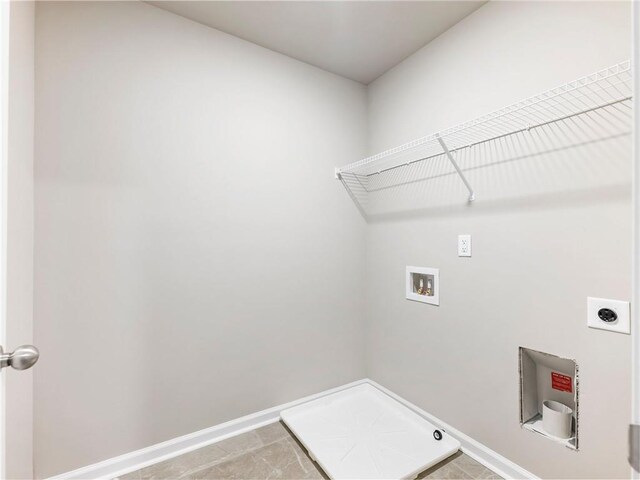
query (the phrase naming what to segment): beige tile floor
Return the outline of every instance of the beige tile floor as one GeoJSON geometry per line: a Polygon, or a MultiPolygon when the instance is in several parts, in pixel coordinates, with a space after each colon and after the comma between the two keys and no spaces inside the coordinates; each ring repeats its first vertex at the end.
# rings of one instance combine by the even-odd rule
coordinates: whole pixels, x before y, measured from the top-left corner
{"type": "MultiPolygon", "coordinates": [[[[210,480],[214,479],[279,480],[327,479],[323,471],[309,458],[304,449],[283,424],[278,422],[211,445],[119,477],[119,480],[160,480],[177,479],[210,480]]],[[[462,453],[459,452],[419,475],[419,479],[501,479],[496,474],[462,453]]]]}

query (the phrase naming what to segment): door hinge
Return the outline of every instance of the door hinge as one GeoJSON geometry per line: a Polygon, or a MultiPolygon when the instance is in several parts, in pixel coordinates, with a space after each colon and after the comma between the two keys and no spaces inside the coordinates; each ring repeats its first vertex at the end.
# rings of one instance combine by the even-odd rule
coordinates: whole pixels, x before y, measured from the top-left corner
{"type": "Polygon", "coordinates": [[[640,472],[640,425],[636,424],[631,424],[629,427],[629,462],[631,466],[636,472],[640,472]]]}

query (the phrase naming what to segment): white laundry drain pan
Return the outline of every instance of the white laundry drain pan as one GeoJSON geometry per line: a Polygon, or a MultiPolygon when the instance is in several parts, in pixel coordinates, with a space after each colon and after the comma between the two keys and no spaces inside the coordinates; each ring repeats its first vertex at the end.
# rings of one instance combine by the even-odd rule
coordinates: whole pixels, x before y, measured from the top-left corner
{"type": "Polygon", "coordinates": [[[308,451],[310,455],[332,479],[409,479],[453,454],[461,447],[459,442],[443,432],[435,433],[437,428],[426,420],[370,384],[363,384],[281,412],[281,418],[308,451]]]}

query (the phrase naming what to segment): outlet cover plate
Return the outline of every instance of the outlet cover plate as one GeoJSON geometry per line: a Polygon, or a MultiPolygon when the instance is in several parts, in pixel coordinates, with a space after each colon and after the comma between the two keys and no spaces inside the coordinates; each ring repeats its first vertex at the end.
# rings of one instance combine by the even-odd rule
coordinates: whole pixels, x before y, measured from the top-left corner
{"type": "Polygon", "coordinates": [[[458,236],[458,257],[471,257],[471,235],[467,234],[463,234],[458,236]]]}
{"type": "Polygon", "coordinates": [[[629,302],[616,300],[588,297],[587,300],[587,321],[588,327],[593,328],[611,331],[619,333],[630,334],[630,307],[629,302]],[[603,308],[612,309],[617,315],[617,319],[613,322],[606,322],[600,319],[598,315],[598,311],[603,308]]]}

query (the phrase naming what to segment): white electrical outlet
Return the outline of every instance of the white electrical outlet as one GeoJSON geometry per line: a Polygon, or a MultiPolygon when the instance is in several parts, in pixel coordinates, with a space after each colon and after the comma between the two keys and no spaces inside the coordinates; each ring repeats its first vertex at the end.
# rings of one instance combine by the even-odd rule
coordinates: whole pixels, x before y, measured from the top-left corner
{"type": "Polygon", "coordinates": [[[471,257],[471,235],[467,234],[458,236],[458,257],[471,257]]]}
{"type": "Polygon", "coordinates": [[[630,334],[630,307],[629,302],[616,300],[588,297],[587,312],[587,319],[588,327],[606,330],[621,333],[630,334]]]}

